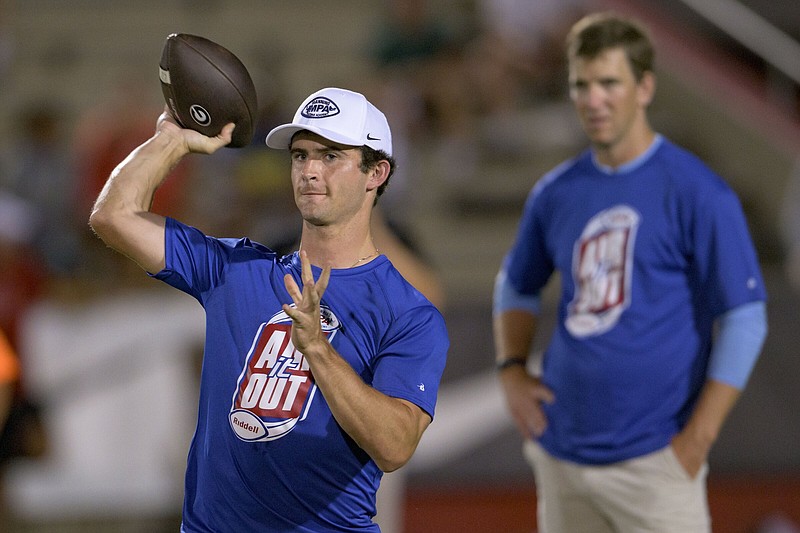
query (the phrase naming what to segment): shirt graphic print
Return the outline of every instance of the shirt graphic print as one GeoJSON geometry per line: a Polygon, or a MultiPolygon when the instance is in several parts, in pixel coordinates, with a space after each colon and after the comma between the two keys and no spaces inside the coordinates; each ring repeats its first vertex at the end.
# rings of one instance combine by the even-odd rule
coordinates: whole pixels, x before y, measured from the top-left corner
{"type": "Polygon", "coordinates": [[[580,338],[602,334],[614,326],[631,301],[630,295],[633,253],[636,233],[640,222],[640,216],[632,207],[620,205],[602,211],[590,219],[573,249],[572,273],[575,285],[575,295],[569,305],[565,326],[572,335],[580,338]]]}
{"type": "MultiPolygon", "coordinates": [[[[298,422],[304,419],[310,407],[317,389],[308,364],[302,353],[295,348],[291,340],[292,321],[285,312],[279,311],[267,322],[262,324],[257,331],[238,381],[229,416],[231,426],[237,436],[244,441],[270,441],[280,438],[290,432],[298,422]]],[[[321,311],[321,322],[323,331],[330,341],[339,329],[339,321],[329,308],[322,306],[321,311]]]]}

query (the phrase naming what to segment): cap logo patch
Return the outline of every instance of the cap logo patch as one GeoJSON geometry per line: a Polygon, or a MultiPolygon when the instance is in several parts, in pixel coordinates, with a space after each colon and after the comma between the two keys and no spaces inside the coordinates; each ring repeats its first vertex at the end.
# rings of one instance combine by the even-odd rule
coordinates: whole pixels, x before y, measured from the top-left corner
{"type": "Polygon", "coordinates": [[[324,118],[336,115],[340,113],[339,107],[331,100],[325,97],[317,97],[307,104],[301,112],[302,116],[307,118],[314,119],[324,118]]]}

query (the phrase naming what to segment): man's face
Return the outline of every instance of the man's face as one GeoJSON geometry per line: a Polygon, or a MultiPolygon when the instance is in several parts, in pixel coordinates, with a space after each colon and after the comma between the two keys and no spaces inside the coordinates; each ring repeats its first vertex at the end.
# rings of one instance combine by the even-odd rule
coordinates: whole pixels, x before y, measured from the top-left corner
{"type": "Polygon", "coordinates": [[[310,132],[300,131],[294,138],[291,144],[291,176],[296,204],[304,220],[312,224],[321,226],[348,222],[353,216],[372,202],[367,193],[368,174],[362,172],[360,168],[361,156],[361,148],[335,143],[310,132]]]}
{"type": "Polygon", "coordinates": [[[569,78],[570,96],[575,106],[580,122],[592,145],[599,149],[610,149],[628,141],[639,131],[636,127],[646,122],[645,112],[652,98],[654,87],[652,73],[647,73],[637,83],[623,48],[609,48],[593,58],[578,57],[571,60],[569,67],[569,78]]]}

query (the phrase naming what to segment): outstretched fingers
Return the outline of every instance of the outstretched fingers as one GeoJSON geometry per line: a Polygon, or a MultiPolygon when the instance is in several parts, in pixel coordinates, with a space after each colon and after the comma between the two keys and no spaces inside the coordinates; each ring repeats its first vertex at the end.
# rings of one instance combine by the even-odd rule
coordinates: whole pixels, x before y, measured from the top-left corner
{"type": "Polygon", "coordinates": [[[314,280],[312,268],[305,252],[301,251],[301,274],[302,290],[289,273],[283,278],[287,291],[293,300],[294,305],[283,304],[283,310],[292,319],[292,340],[296,348],[305,353],[308,348],[322,339],[320,301],[327,287],[330,275],[330,267],[325,267],[318,280],[314,280]]]}
{"type": "Polygon", "coordinates": [[[287,291],[295,304],[296,306],[302,299],[302,293],[296,282],[291,274],[285,274],[284,279],[284,284],[287,291]]]}
{"type": "MultiPolygon", "coordinates": [[[[310,261],[309,260],[305,251],[300,251],[301,267],[301,275],[303,284],[302,295],[301,299],[311,305],[318,305],[328,285],[331,270],[329,266],[324,267],[318,280],[315,281],[310,261]]],[[[299,305],[296,299],[295,303],[299,305]]]]}
{"type": "Polygon", "coordinates": [[[313,310],[318,311],[321,299],[327,288],[330,278],[331,268],[328,266],[324,267],[320,276],[316,281],[314,278],[312,268],[306,252],[301,250],[299,255],[301,260],[301,273],[302,289],[300,288],[291,275],[287,274],[284,278],[284,283],[288,293],[292,298],[296,308],[306,312],[313,310]]]}

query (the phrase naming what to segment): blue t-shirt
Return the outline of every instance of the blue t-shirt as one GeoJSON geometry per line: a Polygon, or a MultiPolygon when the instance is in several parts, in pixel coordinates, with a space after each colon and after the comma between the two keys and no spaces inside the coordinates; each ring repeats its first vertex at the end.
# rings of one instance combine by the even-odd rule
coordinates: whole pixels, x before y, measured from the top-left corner
{"type": "MultiPolygon", "coordinates": [[[[289,272],[301,286],[298,254],[278,258],[274,252],[250,240],[215,239],[172,219],[166,219],[166,268],[155,277],[195,297],[206,310],[206,335],[197,427],[188,455],[182,530],[186,533],[259,531],[292,532],[380,531],[372,521],[375,511],[375,497],[382,473],[373,460],[337,424],[304,359],[291,343],[291,321],[280,306],[293,303],[284,286],[283,276],[289,272]]],[[[331,344],[365,382],[386,395],[411,401],[432,416],[449,343],[443,318],[436,308],[406,281],[383,255],[364,266],[333,271],[321,304],[321,322],[331,344]]]]}
{"type": "Polygon", "coordinates": [[[733,191],[696,157],[659,136],[649,151],[635,161],[615,171],[598,167],[589,151],[553,170],[535,185],[526,203],[516,240],[503,265],[513,288],[522,295],[536,295],[555,271],[560,274],[561,288],[557,327],[544,355],[542,380],[555,393],[556,403],[545,406],[549,426],[539,442],[556,457],[584,464],[605,464],[640,456],[666,446],[686,422],[704,382],[710,353],[713,319],[731,308],[766,298],[764,284],[741,206],[733,191]]]}

